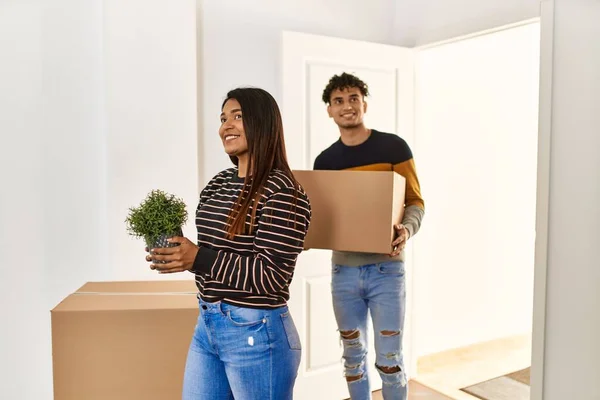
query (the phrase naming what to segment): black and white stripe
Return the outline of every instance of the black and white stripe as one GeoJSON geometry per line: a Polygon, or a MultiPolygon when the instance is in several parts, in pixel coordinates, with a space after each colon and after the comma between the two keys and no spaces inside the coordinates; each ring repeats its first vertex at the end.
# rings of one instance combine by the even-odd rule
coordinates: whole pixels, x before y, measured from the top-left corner
{"type": "Polygon", "coordinates": [[[311,212],[309,199],[301,187],[298,191],[289,177],[279,171],[272,171],[257,206],[255,221],[251,222],[251,209],[246,217],[246,226],[251,229],[249,234],[237,235],[232,239],[227,239],[228,219],[229,213],[243,189],[243,178],[239,178],[237,168],[231,168],[224,171],[213,178],[201,193],[196,215],[196,221],[200,250],[194,264],[197,285],[202,298],[207,301],[224,301],[237,305],[258,308],[271,308],[284,306],[289,298],[289,289],[298,255],[302,252],[304,239],[310,223],[311,212]]]}

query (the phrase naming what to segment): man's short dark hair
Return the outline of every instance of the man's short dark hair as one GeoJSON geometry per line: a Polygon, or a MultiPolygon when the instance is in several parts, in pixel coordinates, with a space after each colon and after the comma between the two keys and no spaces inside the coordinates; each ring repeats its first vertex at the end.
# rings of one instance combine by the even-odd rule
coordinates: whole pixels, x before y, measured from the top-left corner
{"type": "Polygon", "coordinates": [[[342,90],[352,88],[358,88],[364,97],[369,95],[368,85],[356,76],[344,72],[340,75],[335,75],[330,79],[328,84],[325,88],[323,92],[322,99],[326,104],[330,104],[331,95],[334,90],[342,90]]]}

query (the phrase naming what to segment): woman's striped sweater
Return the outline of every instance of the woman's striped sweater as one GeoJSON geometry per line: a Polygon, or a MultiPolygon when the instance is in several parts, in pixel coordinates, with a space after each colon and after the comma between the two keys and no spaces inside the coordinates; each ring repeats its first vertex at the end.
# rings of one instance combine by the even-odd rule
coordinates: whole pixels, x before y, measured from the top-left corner
{"type": "Polygon", "coordinates": [[[220,173],[211,180],[201,193],[196,215],[199,251],[194,263],[193,271],[196,275],[196,282],[201,298],[208,302],[221,301],[240,306],[255,308],[274,308],[284,306],[289,298],[289,286],[292,280],[297,257],[302,252],[304,239],[310,223],[311,214],[310,201],[302,188],[296,189],[292,180],[281,171],[275,170],[270,175],[256,209],[256,217],[251,227],[251,208],[246,218],[246,227],[250,227],[249,234],[237,235],[232,239],[227,238],[228,217],[231,209],[236,202],[244,186],[244,179],[239,177],[237,168],[230,168],[220,173]]]}

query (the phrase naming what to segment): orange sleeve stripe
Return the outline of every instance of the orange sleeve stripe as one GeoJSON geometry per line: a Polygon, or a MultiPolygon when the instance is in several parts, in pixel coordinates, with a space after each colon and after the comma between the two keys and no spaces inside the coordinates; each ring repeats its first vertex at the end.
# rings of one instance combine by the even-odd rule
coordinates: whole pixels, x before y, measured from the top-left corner
{"type": "Polygon", "coordinates": [[[360,166],[348,168],[345,170],[354,171],[390,171],[391,169],[391,164],[389,163],[379,163],[375,164],[371,164],[360,166]]]}
{"type": "Polygon", "coordinates": [[[420,186],[415,167],[414,161],[412,158],[408,160],[394,165],[393,170],[401,175],[406,179],[406,183],[405,206],[417,206],[424,210],[424,201],[421,195],[420,186]]]}

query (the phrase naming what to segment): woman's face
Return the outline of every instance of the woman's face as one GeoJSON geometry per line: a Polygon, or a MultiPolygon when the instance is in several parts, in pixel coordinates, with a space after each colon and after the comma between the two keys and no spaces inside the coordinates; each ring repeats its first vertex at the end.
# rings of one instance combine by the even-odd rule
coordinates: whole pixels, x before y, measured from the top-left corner
{"type": "Polygon", "coordinates": [[[237,100],[233,99],[229,99],[224,106],[220,118],[221,123],[219,131],[219,134],[223,144],[225,152],[230,156],[234,156],[238,157],[248,152],[248,147],[242,119],[242,112],[241,107],[237,100]]]}

